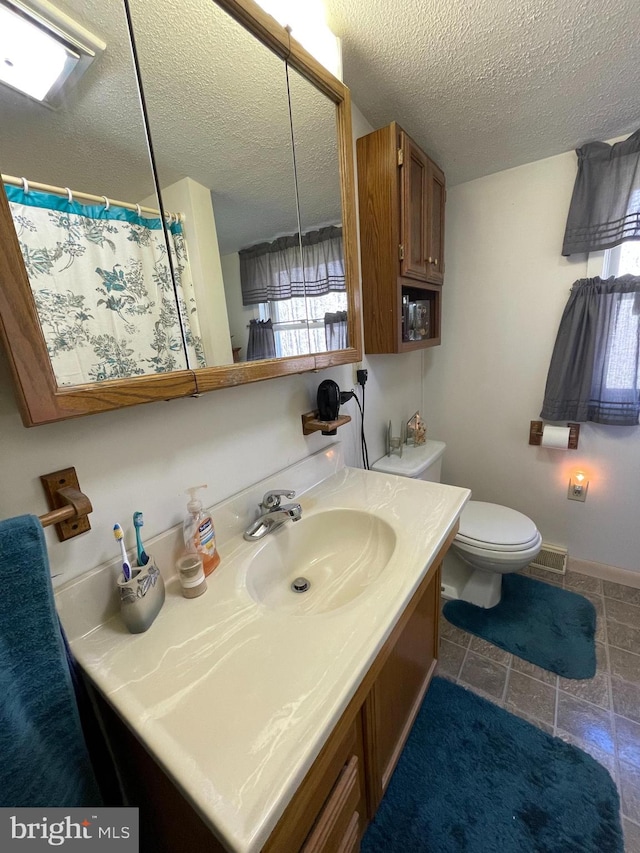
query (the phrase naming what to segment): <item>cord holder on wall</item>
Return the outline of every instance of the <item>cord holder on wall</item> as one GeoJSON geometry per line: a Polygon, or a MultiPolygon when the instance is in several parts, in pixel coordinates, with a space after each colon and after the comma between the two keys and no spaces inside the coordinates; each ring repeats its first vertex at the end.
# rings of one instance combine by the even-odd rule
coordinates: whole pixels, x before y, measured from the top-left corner
{"type": "MultiPolygon", "coordinates": [[[[543,421],[530,421],[529,445],[540,446],[546,446],[543,438],[545,430],[545,425],[543,421]]],[[[574,450],[578,449],[580,427],[580,423],[567,423],[566,427],[568,429],[566,449],[574,450]]],[[[556,444],[552,445],[547,446],[552,446],[558,449],[559,445],[556,444]]],[[[546,425],[548,431],[550,426],[546,425]]]]}
{"type": "Polygon", "coordinates": [[[346,415],[337,417],[337,419],[328,421],[319,419],[319,412],[316,410],[302,415],[302,420],[303,434],[308,435],[316,431],[321,431],[323,435],[335,435],[338,427],[346,424],[351,421],[351,417],[346,415]]]}

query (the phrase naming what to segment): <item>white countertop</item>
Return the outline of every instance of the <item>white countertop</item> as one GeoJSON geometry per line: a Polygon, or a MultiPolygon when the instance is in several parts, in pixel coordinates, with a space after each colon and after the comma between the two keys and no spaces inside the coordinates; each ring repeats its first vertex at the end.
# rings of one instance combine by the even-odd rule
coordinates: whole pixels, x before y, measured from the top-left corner
{"type": "MultiPolygon", "coordinates": [[[[302,504],[303,518],[330,508],[365,509],[393,526],[398,540],[386,568],[357,599],[335,610],[301,616],[285,614],[256,603],[245,588],[246,563],[262,543],[245,542],[239,532],[251,519],[237,517],[238,498],[229,501],[235,508],[236,531],[223,522],[226,533],[218,537],[221,565],[208,579],[208,592],[192,601],[182,597],[176,576],[168,578],[165,607],[145,634],[129,635],[117,614],[88,630],[86,614],[71,615],[90,594],[80,579],[55,592],[59,610],[78,662],[228,849],[248,853],[261,849],[454,525],[471,493],[465,489],[341,467],[333,461],[334,473],[296,498],[302,504]],[[81,620],[83,633],[78,631],[74,618],[81,620]]],[[[277,479],[279,486],[297,488],[292,476],[298,463],[277,479]]],[[[273,477],[251,489],[273,488],[273,477]]]]}

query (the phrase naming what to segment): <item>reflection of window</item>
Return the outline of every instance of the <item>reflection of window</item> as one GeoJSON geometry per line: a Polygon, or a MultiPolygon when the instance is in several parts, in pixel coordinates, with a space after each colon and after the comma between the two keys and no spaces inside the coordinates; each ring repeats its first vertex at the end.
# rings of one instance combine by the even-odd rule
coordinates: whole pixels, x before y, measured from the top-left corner
{"type": "Polygon", "coordinates": [[[323,352],[327,350],[324,317],[325,313],[347,310],[347,292],[333,292],[320,297],[300,298],[260,303],[260,319],[272,319],[276,343],[276,352],[278,357],[292,356],[305,352],[323,352]]]}
{"type": "Polygon", "coordinates": [[[346,312],[347,304],[342,229],[333,225],[303,234],[301,238],[298,234],[281,237],[270,243],[264,243],[239,251],[243,305],[258,305],[260,320],[272,319],[278,357],[326,351],[325,315],[346,312]]]}

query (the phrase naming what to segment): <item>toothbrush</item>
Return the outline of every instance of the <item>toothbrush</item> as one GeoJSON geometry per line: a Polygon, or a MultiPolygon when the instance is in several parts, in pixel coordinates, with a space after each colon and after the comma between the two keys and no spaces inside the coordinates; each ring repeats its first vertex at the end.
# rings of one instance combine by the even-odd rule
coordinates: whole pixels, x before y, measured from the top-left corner
{"type": "Polygon", "coordinates": [[[131,567],[128,561],[124,543],[124,535],[120,524],[116,523],[113,529],[114,536],[117,542],[119,542],[123,562],[122,566],[122,570],[125,581],[129,581],[131,578],[131,567]]]}
{"type": "Polygon", "coordinates": [[[137,552],[137,562],[140,567],[145,566],[149,561],[149,556],[145,551],[142,543],[140,531],[143,525],[143,513],[139,511],[133,512],[133,522],[136,534],[137,552]]]}

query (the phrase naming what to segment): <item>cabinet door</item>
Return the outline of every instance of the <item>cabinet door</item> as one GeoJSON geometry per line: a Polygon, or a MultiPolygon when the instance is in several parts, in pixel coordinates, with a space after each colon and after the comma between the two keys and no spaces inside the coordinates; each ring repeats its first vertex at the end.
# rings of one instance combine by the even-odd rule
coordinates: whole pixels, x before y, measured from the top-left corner
{"type": "Polygon", "coordinates": [[[442,284],[444,275],[444,222],[446,191],[444,173],[429,159],[427,173],[427,191],[428,205],[427,228],[427,280],[432,283],[442,284]]]}
{"type": "Polygon", "coordinates": [[[401,276],[426,281],[428,270],[427,258],[428,178],[428,158],[405,133],[401,133],[402,146],[401,211],[401,234],[400,257],[401,276]]]}
{"type": "Polygon", "coordinates": [[[440,568],[438,568],[405,626],[381,670],[365,703],[365,719],[368,756],[368,792],[371,815],[375,812],[393,773],[427,689],[435,668],[438,644],[438,625],[440,590],[440,568]]]}

